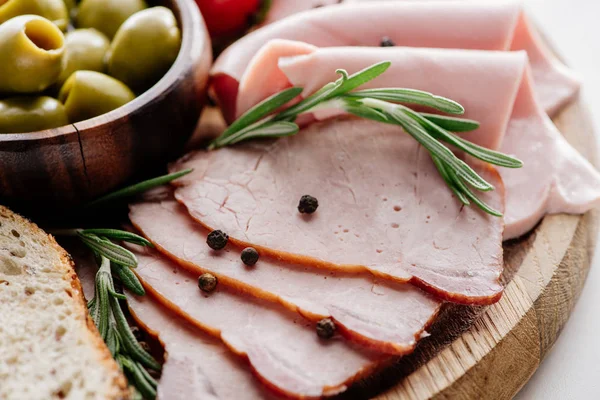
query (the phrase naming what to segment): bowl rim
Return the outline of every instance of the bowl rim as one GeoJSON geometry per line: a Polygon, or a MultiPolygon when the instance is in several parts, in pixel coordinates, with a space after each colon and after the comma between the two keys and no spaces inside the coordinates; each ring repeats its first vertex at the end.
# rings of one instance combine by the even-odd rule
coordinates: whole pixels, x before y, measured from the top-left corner
{"type": "Polygon", "coordinates": [[[173,6],[168,8],[176,14],[176,19],[179,21],[182,41],[177,58],[169,69],[158,82],[131,101],[124,105],[107,113],[85,120],[55,128],[38,131],[19,133],[10,133],[0,134],[0,142],[20,142],[35,141],[74,134],[79,135],[80,131],[103,125],[113,123],[141,109],[176,85],[182,72],[188,68],[189,60],[188,56],[198,44],[193,41],[199,36],[203,42],[202,49],[210,45],[208,31],[198,7],[194,0],[171,0],[173,6]]]}

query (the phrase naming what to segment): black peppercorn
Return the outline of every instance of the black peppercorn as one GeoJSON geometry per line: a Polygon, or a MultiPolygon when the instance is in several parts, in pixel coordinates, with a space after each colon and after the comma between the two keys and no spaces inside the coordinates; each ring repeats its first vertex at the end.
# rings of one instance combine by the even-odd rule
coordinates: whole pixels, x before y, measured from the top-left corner
{"type": "Polygon", "coordinates": [[[251,266],[255,265],[259,258],[259,254],[257,250],[251,247],[247,247],[242,251],[241,255],[241,259],[245,265],[250,266],[251,266]]]}
{"type": "Polygon", "coordinates": [[[227,245],[229,237],[228,235],[220,230],[215,230],[210,232],[207,238],[207,243],[209,247],[215,250],[221,250],[227,245]]]}
{"type": "Polygon", "coordinates": [[[319,205],[318,201],[315,197],[308,195],[303,195],[299,201],[298,210],[301,213],[311,214],[314,213],[317,209],[319,205]]]}
{"type": "Polygon", "coordinates": [[[317,323],[316,327],[316,331],[318,336],[323,339],[328,339],[332,338],[335,333],[336,329],[336,325],[331,318],[324,318],[317,323]]]}
{"type": "Polygon", "coordinates": [[[385,36],[381,39],[380,46],[381,47],[394,47],[395,45],[395,44],[389,37],[385,36]]]}
{"type": "Polygon", "coordinates": [[[198,287],[204,292],[209,293],[215,290],[216,287],[218,283],[218,279],[213,275],[209,273],[204,273],[199,277],[198,282],[198,287]]]}

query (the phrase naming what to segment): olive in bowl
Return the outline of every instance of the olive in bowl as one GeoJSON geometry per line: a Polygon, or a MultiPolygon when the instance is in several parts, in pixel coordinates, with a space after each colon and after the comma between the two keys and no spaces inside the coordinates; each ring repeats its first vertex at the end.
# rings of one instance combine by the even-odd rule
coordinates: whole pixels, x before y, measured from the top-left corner
{"type": "MultiPolygon", "coordinates": [[[[69,77],[59,76],[55,84],[36,96],[52,96],[58,99],[70,120],[68,125],[27,133],[19,133],[23,128],[0,134],[0,198],[18,208],[29,208],[42,213],[45,209],[67,208],[84,203],[131,181],[152,175],[164,168],[167,162],[180,155],[184,145],[193,132],[206,98],[205,93],[212,56],[210,43],[204,23],[195,3],[185,0],[169,0],[149,5],[167,7],[174,15],[180,35],[179,49],[174,60],[160,78],[148,88],[133,90],[116,78],[127,90],[118,85],[120,94],[110,99],[115,108],[107,112],[93,104],[93,83],[98,81],[99,75],[104,83],[110,75],[106,55],[104,65],[94,68],[87,65],[74,68],[69,77]],[[83,112],[85,102],[97,112],[89,114],[83,112]],[[137,95],[133,100],[130,93],[137,95]]],[[[32,97],[30,93],[10,93],[0,90],[0,100],[5,102],[16,97],[32,97]]],[[[24,115],[32,112],[31,107],[13,107],[12,99],[5,108],[24,115]]],[[[71,56],[66,48],[62,65],[68,65],[71,56]]],[[[93,49],[92,53],[105,51],[101,45],[93,49]]],[[[68,47],[69,36],[73,31],[67,33],[64,47],[68,47]]]]}
{"type": "Polygon", "coordinates": [[[15,17],[23,15],[37,15],[45,18],[51,21],[61,30],[66,30],[69,23],[69,11],[64,0],[0,0],[0,24],[5,22],[15,17]]]}
{"type": "Polygon", "coordinates": [[[0,25],[0,93],[10,94],[17,93],[33,93],[43,91],[55,82],[61,73],[65,48],[64,43],[64,36],[57,26],[45,18],[34,15],[23,15],[11,19],[0,25]]]}

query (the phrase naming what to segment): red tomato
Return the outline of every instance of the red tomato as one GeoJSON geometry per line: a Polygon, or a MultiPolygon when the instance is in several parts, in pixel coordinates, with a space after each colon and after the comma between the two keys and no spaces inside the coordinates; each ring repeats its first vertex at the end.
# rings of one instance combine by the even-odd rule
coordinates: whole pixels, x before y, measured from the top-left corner
{"type": "Polygon", "coordinates": [[[229,35],[242,32],[249,26],[250,17],[258,11],[260,4],[260,0],[195,0],[201,11],[210,33],[213,37],[218,36],[229,35]]]}

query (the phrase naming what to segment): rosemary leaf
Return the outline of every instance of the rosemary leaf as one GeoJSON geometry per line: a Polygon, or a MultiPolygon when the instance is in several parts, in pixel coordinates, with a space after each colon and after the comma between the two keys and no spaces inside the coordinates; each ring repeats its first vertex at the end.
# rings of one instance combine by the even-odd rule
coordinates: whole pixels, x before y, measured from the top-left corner
{"type": "Polygon", "coordinates": [[[135,360],[137,360],[145,366],[152,369],[159,371],[161,368],[160,364],[148,353],[142,348],[131,331],[124,314],[117,299],[113,298],[110,298],[111,307],[117,326],[124,350],[135,360]]]}
{"type": "Polygon", "coordinates": [[[80,231],[81,234],[86,235],[93,235],[103,237],[108,239],[124,241],[135,244],[143,246],[155,247],[152,243],[143,237],[134,233],[126,231],[115,229],[86,229],[80,231]]]}
{"type": "Polygon", "coordinates": [[[415,112],[405,107],[405,112],[418,122],[436,138],[444,141],[455,146],[459,149],[476,158],[494,165],[511,168],[521,168],[523,165],[522,161],[508,155],[485,148],[474,144],[444,129],[415,112]]]}
{"type": "Polygon", "coordinates": [[[256,122],[280,108],[301,94],[304,89],[297,87],[293,87],[284,90],[269,97],[247,111],[234,122],[222,133],[221,137],[225,138],[242,129],[256,122]]]}
{"type": "Polygon", "coordinates": [[[88,208],[97,207],[106,203],[131,197],[149,190],[153,188],[161,186],[188,174],[192,172],[192,168],[184,170],[143,181],[139,183],[129,186],[111,193],[89,203],[84,207],[88,208]]]}
{"type": "Polygon", "coordinates": [[[472,131],[478,129],[480,125],[479,122],[470,119],[453,117],[435,114],[421,112],[419,115],[440,127],[448,131],[453,132],[467,132],[472,131]]]}
{"type": "Polygon", "coordinates": [[[477,145],[457,136],[455,137],[462,145],[463,150],[467,153],[478,159],[494,165],[509,168],[520,168],[524,165],[522,161],[516,158],[503,153],[491,150],[477,145]]]}
{"type": "Polygon", "coordinates": [[[95,297],[97,298],[96,311],[93,317],[95,323],[102,338],[106,341],[108,334],[110,317],[109,310],[109,296],[108,291],[110,287],[110,278],[111,280],[109,269],[107,272],[107,265],[103,262],[96,275],[95,297]]]}
{"type": "Polygon", "coordinates": [[[358,117],[371,120],[380,122],[389,123],[389,118],[383,113],[378,110],[371,108],[362,106],[359,104],[348,103],[343,106],[345,111],[358,117]]]}
{"type": "Polygon", "coordinates": [[[119,354],[120,361],[123,366],[123,368],[133,380],[136,388],[145,399],[152,399],[156,398],[156,388],[150,383],[146,380],[144,374],[141,373],[139,365],[133,360],[119,354]]]}
{"type": "Polygon", "coordinates": [[[474,195],[468,187],[456,176],[454,171],[449,171],[449,174],[454,183],[463,194],[471,201],[481,209],[485,212],[491,215],[498,217],[502,217],[504,215],[498,211],[491,207],[474,195]]]}
{"type": "Polygon", "coordinates": [[[443,145],[421,126],[413,117],[417,113],[403,106],[397,105],[398,109],[393,111],[391,115],[403,128],[430,152],[454,170],[456,174],[477,190],[484,191],[490,191],[495,188],[482,178],[467,164],[455,156],[453,152],[443,145]]]}
{"type": "Polygon", "coordinates": [[[113,290],[114,289],[109,289],[108,291],[111,296],[117,299],[121,300],[125,300],[127,299],[126,296],[113,290]]]}
{"type": "Polygon", "coordinates": [[[391,61],[382,61],[355,73],[349,76],[345,70],[341,69],[336,70],[337,73],[342,75],[342,84],[337,87],[329,96],[328,98],[336,97],[347,93],[378,77],[386,71],[391,65],[391,61]]]}
{"type": "Polygon", "coordinates": [[[136,363],[141,373],[144,377],[146,381],[156,389],[158,385],[158,383],[155,378],[151,376],[149,372],[138,363],[136,363]]]}
{"type": "Polygon", "coordinates": [[[386,88],[382,89],[366,89],[346,94],[346,96],[356,98],[368,98],[399,103],[414,104],[425,106],[444,112],[451,114],[464,114],[464,108],[458,103],[452,100],[426,92],[412,89],[394,88],[386,88]]]}
{"type": "Polygon", "coordinates": [[[295,118],[298,114],[304,113],[331,97],[330,95],[343,83],[339,80],[335,82],[330,82],[313,94],[307,97],[295,105],[294,105],[273,118],[278,121],[287,120],[291,118],[295,118]]]}
{"type": "MultiPolygon", "coordinates": [[[[416,140],[432,155],[438,158],[449,167],[456,171],[457,175],[466,181],[475,188],[482,191],[486,191],[493,190],[493,186],[484,180],[469,166],[463,161],[459,159],[446,147],[433,137],[416,121],[409,116],[405,111],[403,106],[398,105],[394,107],[389,107],[385,110],[390,117],[392,121],[394,121],[399,125],[416,140]]],[[[368,99],[370,103],[377,104],[372,102],[379,102],[379,100],[368,99]]]]}
{"type": "Polygon", "coordinates": [[[80,232],[78,236],[79,236],[83,243],[96,252],[113,262],[120,265],[132,267],[137,267],[137,260],[134,254],[130,251],[105,239],[99,237],[91,234],[85,234],[80,232]]]}
{"type": "Polygon", "coordinates": [[[299,127],[295,123],[283,121],[276,122],[271,122],[253,130],[248,131],[241,134],[237,133],[225,139],[225,145],[231,145],[246,140],[256,138],[267,137],[274,138],[294,135],[299,132],[299,127]]]}
{"type": "Polygon", "coordinates": [[[145,295],[145,290],[143,286],[137,277],[129,267],[116,264],[113,263],[111,266],[112,271],[119,279],[125,288],[126,288],[136,295],[141,296],[145,295]]]}
{"type": "Polygon", "coordinates": [[[468,206],[470,203],[467,197],[461,192],[459,188],[457,188],[452,179],[444,164],[435,156],[431,156],[432,160],[434,164],[438,170],[441,176],[447,185],[452,191],[461,203],[468,206]]]}
{"type": "Polygon", "coordinates": [[[114,322],[112,323],[111,323],[109,328],[108,333],[106,340],[106,344],[111,353],[113,357],[113,358],[118,354],[119,350],[119,344],[118,333],[115,326],[114,322]]]}

